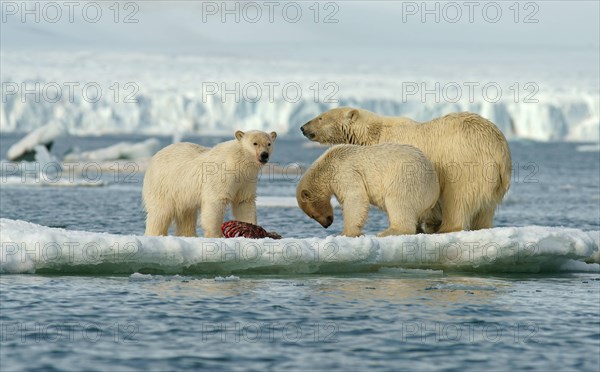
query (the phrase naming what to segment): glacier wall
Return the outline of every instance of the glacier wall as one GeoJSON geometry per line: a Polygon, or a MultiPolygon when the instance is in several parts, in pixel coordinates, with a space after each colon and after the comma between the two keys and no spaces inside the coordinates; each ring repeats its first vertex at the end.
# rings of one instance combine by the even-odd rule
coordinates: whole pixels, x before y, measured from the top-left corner
{"type": "Polygon", "coordinates": [[[436,73],[371,69],[367,67],[357,69],[315,66],[309,63],[273,62],[219,58],[124,55],[100,57],[83,53],[57,54],[26,58],[21,54],[3,56],[2,97],[0,116],[0,132],[29,132],[51,122],[60,123],[71,135],[94,135],[128,133],[139,133],[151,135],[227,135],[238,129],[253,129],[274,130],[283,135],[300,136],[299,126],[327,109],[339,106],[356,106],[385,115],[405,116],[420,121],[427,121],[450,112],[469,111],[478,113],[494,122],[509,139],[528,139],[540,141],[600,141],[600,100],[597,85],[581,78],[580,82],[563,82],[550,79],[523,80],[516,76],[492,79],[500,74],[471,73],[467,77],[449,74],[445,71],[436,73]],[[476,82],[477,87],[469,96],[467,82],[476,82]],[[494,88],[485,92],[480,88],[488,84],[494,88]]]}

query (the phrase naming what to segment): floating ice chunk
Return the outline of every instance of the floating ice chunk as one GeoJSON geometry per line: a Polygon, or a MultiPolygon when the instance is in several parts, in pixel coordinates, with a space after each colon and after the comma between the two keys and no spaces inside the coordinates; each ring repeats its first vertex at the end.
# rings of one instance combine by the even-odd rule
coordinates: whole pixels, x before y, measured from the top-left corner
{"type": "Polygon", "coordinates": [[[142,142],[135,143],[127,142],[122,142],[105,148],[79,153],[71,153],[65,156],[65,161],[85,160],[90,161],[98,161],[119,160],[123,159],[128,160],[136,160],[149,158],[157,152],[160,146],[158,139],[151,138],[142,142]]]}
{"type": "Polygon", "coordinates": [[[67,230],[42,226],[22,221],[0,219],[0,273],[23,273],[132,274],[144,269],[163,275],[187,273],[206,275],[237,275],[249,273],[287,274],[376,272],[383,267],[406,269],[439,270],[446,272],[512,272],[527,273],[577,271],[586,272],[600,272],[598,261],[598,231],[586,232],[578,229],[536,226],[499,228],[443,234],[425,234],[385,237],[365,236],[354,238],[339,236],[323,238],[291,239],[217,239],[120,235],[67,230]]]}
{"type": "Polygon", "coordinates": [[[65,134],[66,133],[65,129],[62,125],[55,122],[50,123],[32,131],[19,141],[10,147],[7,153],[7,159],[13,161],[19,161],[23,160],[30,161],[35,159],[35,149],[37,145],[42,145],[48,149],[50,149],[55,139],[65,134]]]}
{"type": "Polygon", "coordinates": [[[600,152],[600,144],[595,144],[593,145],[581,145],[576,148],[577,151],[580,152],[600,152]]]}
{"type": "MultiPolygon", "coordinates": [[[[295,197],[281,196],[261,196],[259,195],[256,202],[257,206],[261,207],[270,208],[298,208],[298,203],[295,197]]],[[[334,198],[332,198],[331,201],[333,208],[340,208],[339,202],[334,198]]]]}
{"type": "Polygon", "coordinates": [[[239,281],[240,279],[239,277],[232,275],[225,277],[219,276],[215,277],[214,280],[219,282],[234,281],[239,281]]]}
{"type": "Polygon", "coordinates": [[[425,276],[440,276],[444,275],[443,270],[421,269],[409,269],[389,267],[383,267],[378,270],[379,273],[396,275],[407,276],[418,276],[416,277],[425,276]]]}
{"type": "Polygon", "coordinates": [[[154,279],[153,275],[149,274],[143,274],[136,272],[129,276],[129,280],[132,281],[136,282],[143,281],[151,281],[154,279]]]}
{"type": "Polygon", "coordinates": [[[62,166],[58,163],[58,161],[55,157],[50,154],[46,146],[41,145],[37,145],[34,147],[35,155],[35,161],[38,162],[41,168],[50,163],[57,163],[55,166],[61,167],[56,170],[61,170],[62,166]]]}
{"type": "Polygon", "coordinates": [[[102,180],[93,180],[78,178],[69,179],[68,177],[62,177],[58,179],[51,179],[45,175],[42,177],[38,177],[6,176],[1,178],[0,185],[12,187],[102,187],[108,184],[102,180]]]}
{"type": "Polygon", "coordinates": [[[129,281],[135,282],[158,281],[172,281],[187,282],[193,278],[177,275],[170,276],[160,275],[144,274],[136,272],[129,276],[129,281]]]}

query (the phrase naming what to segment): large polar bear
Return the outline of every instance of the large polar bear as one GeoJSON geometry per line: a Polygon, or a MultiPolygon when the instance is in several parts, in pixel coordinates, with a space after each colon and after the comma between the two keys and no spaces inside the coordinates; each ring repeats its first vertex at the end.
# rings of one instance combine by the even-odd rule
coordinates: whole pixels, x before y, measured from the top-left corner
{"type": "Polygon", "coordinates": [[[333,210],[331,204],[332,194],[336,197],[342,206],[344,223],[343,235],[354,237],[362,234],[362,229],[367,219],[370,204],[386,212],[389,220],[389,227],[377,235],[384,236],[416,233],[418,224],[431,213],[439,197],[439,185],[434,167],[421,151],[412,146],[387,143],[373,146],[341,145],[333,147],[320,156],[305,173],[298,184],[296,196],[300,208],[309,216],[326,228],[333,223],[333,210]]]}
{"type": "Polygon", "coordinates": [[[492,227],[495,210],[510,187],[512,164],[509,146],[503,134],[493,123],[474,113],[453,113],[425,123],[419,123],[407,118],[381,116],[366,110],[344,107],[330,110],[318,116],[301,127],[303,134],[309,139],[320,143],[370,145],[389,142],[413,145],[421,150],[434,163],[440,183],[440,199],[434,215],[426,223],[425,232],[449,232],[463,230],[474,230],[492,227]]]}
{"type": "Polygon", "coordinates": [[[256,224],[256,193],[258,173],[261,167],[267,163],[273,149],[273,144],[277,136],[275,132],[267,133],[259,131],[236,131],[234,140],[224,142],[212,148],[207,148],[191,143],[178,143],[167,146],[152,157],[144,178],[143,189],[143,200],[147,213],[146,236],[167,235],[169,227],[174,219],[176,226],[176,236],[196,236],[197,211],[201,209],[201,223],[205,237],[222,237],[221,227],[227,205],[231,204],[234,218],[241,221],[256,224]]]}

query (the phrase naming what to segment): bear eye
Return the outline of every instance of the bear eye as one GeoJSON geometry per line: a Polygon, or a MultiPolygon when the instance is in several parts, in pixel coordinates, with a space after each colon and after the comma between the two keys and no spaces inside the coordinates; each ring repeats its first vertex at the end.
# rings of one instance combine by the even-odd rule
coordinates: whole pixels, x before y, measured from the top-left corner
{"type": "Polygon", "coordinates": [[[319,117],[319,121],[323,120],[322,119],[322,117],[319,117]]]}
{"type": "Polygon", "coordinates": [[[269,143],[266,145],[270,147],[271,145],[271,143],[269,143]]]}
{"type": "Polygon", "coordinates": [[[252,145],[256,146],[259,144],[255,143],[252,145]]]}

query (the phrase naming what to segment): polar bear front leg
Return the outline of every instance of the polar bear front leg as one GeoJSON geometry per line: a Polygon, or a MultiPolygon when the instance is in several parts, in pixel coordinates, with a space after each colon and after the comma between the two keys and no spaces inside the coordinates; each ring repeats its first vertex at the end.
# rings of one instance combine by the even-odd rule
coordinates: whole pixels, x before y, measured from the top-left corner
{"type": "Polygon", "coordinates": [[[172,221],[172,216],[170,211],[157,211],[153,210],[148,212],[146,221],[146,225],[145,236],[168,236],[168,230],[172,221]]]}
{"type": "Polygon", "coordinates": [[[235,200],[232,204],[232,211],[234,219],[237,220],[248,223],[257,224],[256,203],[255,198],[250,200],[245,200],[237,202],[235,200]]]}
{"type": "Polygon", "coordinates": [[[192,208],[183,212],[175,218],[176,228],[176,236],[192,237],[196,237],[197,209],[192,208]]]}
{"type": "Polygon", "coordinates": [[[201,225],[204,231],[204,237],[209,238],[218,238],[222,237],[221,226],[223,222],[227,203],[224,200],[219,199],[208,201],[204,200],[202,203],[201,212],[201,225]]]}
{"type": "Polygon", "coordinates": [[[342,205],[344,224],[343,235],[350,237],[356,237],[362,235],[362,230],[367,220],[369,208],[369,201],[367,195],[352,195],[352,197],[344,201],[342,205]]]}

